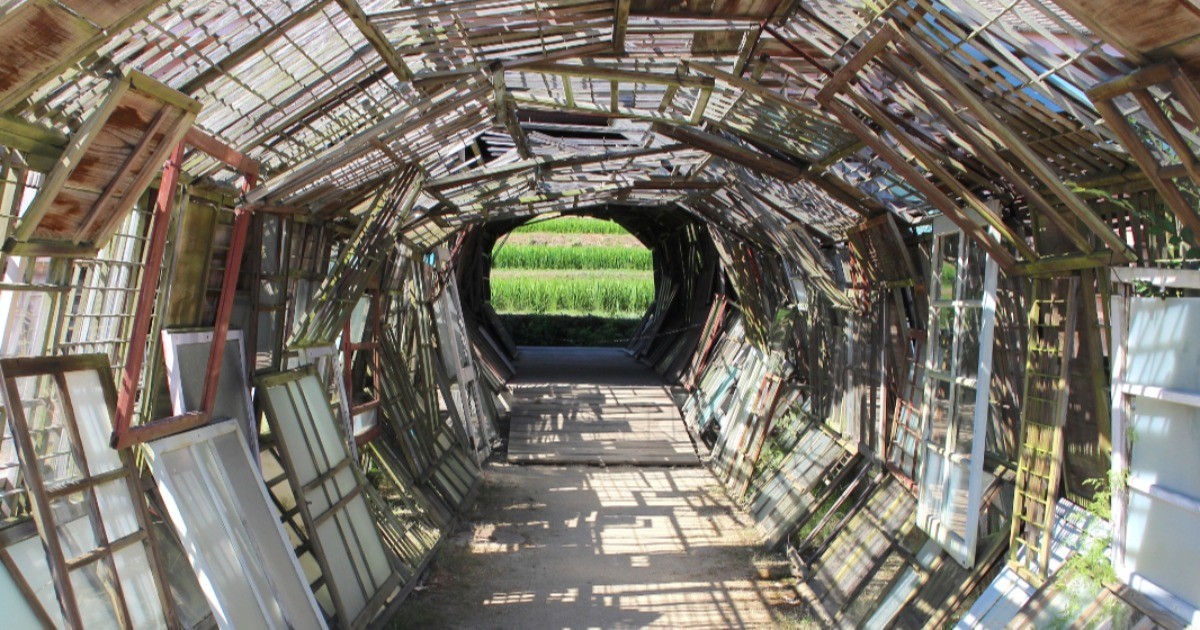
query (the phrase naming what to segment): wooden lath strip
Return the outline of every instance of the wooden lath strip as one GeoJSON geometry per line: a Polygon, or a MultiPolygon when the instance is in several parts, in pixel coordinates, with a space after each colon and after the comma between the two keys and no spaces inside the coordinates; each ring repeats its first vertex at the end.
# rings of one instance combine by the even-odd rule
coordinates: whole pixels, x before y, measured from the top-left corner
{"type": "Polygon", "coordinates": [[[1115,254],[1128,262],[1136,259],[1131,250],[1111,229],[1108,225],[1093,212],[1082,199],[1063,183],[1038,154],[1031,149],[1023,139],[1000,120],[971,89],[951,75],[941,63],[912,35],[894,31],[896,37],[904,42],[904,51],[913,55],[922,64],[922,69],[932,76],[942,89],[955,96],[983,125],[1003,142],[1005,149],[1012,152],[1024,167],[1034,174],[1037,180],[1061,200],[1068,210],[1113,250],[1115,254]]]}

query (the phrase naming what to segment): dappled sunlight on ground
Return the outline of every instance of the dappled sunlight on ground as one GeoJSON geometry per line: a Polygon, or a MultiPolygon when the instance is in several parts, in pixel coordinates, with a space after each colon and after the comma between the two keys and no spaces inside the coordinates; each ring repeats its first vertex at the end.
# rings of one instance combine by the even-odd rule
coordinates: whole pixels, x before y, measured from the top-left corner
{"type": "Polygon", "coordinates": [[[756,546],[747,521],[732,506],[708,471],[701,468],[661,469],[574,467],[518,467],[490,466],[473,521],[464,527],[441,557],[427,587],[401,609],[396,625],[465,628],[627,628],[631,627],[752,628],[771,627],[770,607],[780,599],[776,585],[754,579],[751,558],[756,546]]]}

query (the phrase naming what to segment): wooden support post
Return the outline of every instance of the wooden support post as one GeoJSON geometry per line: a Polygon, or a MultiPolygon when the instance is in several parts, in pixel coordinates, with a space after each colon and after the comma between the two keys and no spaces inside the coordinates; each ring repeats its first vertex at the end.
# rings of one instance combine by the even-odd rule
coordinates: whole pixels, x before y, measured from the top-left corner
{"type": "Polygon", "coordinates": [[[181,142],[174,149],[164,166],[154,210],[152,230],[145,257],[143,276],[130,334],[130,342],[119,390],[111,444],[115,447],[130,427],[144,361],[147,337],[150,327],[171,216],[174,208],[185,144],[181,142]]]}
{"type": "Polygon", "coordinates": [[[626,52],[626,36],[631,6],[631,0],[616,0],[614,11],[614,24],[612,37],[613,45],[613,53],[620,57],[625,56],[626,52]]]}

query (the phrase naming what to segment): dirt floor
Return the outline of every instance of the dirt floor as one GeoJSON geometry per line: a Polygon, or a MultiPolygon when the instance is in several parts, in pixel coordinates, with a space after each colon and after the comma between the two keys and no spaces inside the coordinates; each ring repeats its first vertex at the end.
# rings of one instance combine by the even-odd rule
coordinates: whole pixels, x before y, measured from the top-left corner
{"type": "Polygon", "coordinates": [[[794,627],[785,610],[796,595],[786,584],[759,577],[755,565],[764,566],[749,519],[736,509],[706,468],[657,468],[574,466],[519,466],[493,462],[485,471],[485,485],[469,518],[443,547],[425,584],[410,596],[391,623],[394,628],[536,629],[547,628],[749,628],[794,627]]]}

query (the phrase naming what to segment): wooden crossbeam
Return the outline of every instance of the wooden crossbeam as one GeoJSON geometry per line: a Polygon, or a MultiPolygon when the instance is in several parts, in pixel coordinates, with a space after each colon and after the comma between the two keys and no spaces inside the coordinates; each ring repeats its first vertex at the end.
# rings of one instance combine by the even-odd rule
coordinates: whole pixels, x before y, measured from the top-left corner
{"type": "Polygon", "coordinates": [[[1109,247],[1119,257],[1129,261],[1135,260],[1136,256],[1125,242],[1076,194],[1070,189],[1038,154],[1015,132],[996,116],[976,94],[961,81],[951,75],[941,63],[912,34],[896,34],[905,43],[904,50],[914,56],[921,64],[923,70],[934,78],[941,87],[951,94],[987,128],[1004,143],[1005,149],[1013,153],[1022,165],[1062,202],[1070,212],[1109,247]]]}
{"type": "Polygon", "coordinates": [[[1200,214],[1184,196],[1179,186],[1172,180],[1182,177],[1190,177],[1195,183],[1200,184],[1200,171],[1197,167],[1197,158],[1174,124],[1147,90],[1156,86],[1168,87],[1194,123],[1200,120],[1200,94],[1175,62],[1167,62],[1146,67],[1088,90],[1087,94],[1119,141],[1146,175],[1152,185],[1181,222],[1193,232],[1192,244],[1200,244],[1200,214]],[[1113,99],[1131,93],[1151,122],[1180,159],[1181,165],[1161,165],[1113,99]]]}
{"type": "MultiPolygon", "coordinates": [[[[952,200],[939,188],[929,181],[896,150],[888,144],[848,109],[837,100],[830,100],[822,104],[847,127],[884,159],[911,186],[915,189],[966,233],[976,240],[997,262],[1008,273],[1018,265],[1016,259],[993,237],[970,217],[964,214],[956,201],[952,200]]],[[[990,210],[983,212],[983,217],[993,217],[990,210]]]]}
{"type": "Polygon", "coordinates": [[[338,4],[355,25],[395,76],[402,82],[410,82],[413,78],[413,74],[396,50],[381,31],[370,20],[356,0],[335,0],[338,4]]]}
{"type": "Polygon", "coordinates": [[[617,0],[614,9],[614,22],[612,39],[613,41],[613,53],[618,56],[624,56],[626,53],[626,38],[631,6],[631,0],[617,0]]]}
{"type": "Polygon", "coordinates": [[[715,84],[713,78],[678,74],[658,73],[602,66],[546,62],[532,62],[508,69],[509,71],[559,75],[589,79],[633,83],[663,85],[699,89],[712,88],[715,84]]]}
{"type": "Polygon", "coordinates": [[[430,180],[424,187],[428,190],[445,190],[506,176],[532,169],[553,170],[623,160],[640,158],[673,153],[686,148],[684,144],[670,144],[662,146],[618,152],[594,154],[564,158],[535,158],[493,167],[486,167],[430,180]]]}
{"type": "Polygon", "coordinates": [[[804,175],[804,169],[795,165],[746,148],[723,138],[694,128],[660,122],[655,122],[652,126],[653,131],[681,142],[787,182],[794,182],[804,175]]]}

